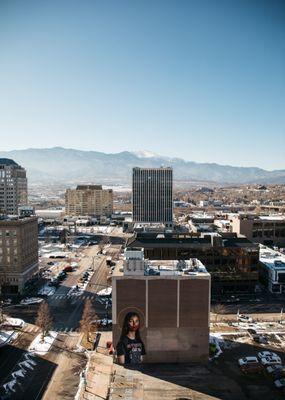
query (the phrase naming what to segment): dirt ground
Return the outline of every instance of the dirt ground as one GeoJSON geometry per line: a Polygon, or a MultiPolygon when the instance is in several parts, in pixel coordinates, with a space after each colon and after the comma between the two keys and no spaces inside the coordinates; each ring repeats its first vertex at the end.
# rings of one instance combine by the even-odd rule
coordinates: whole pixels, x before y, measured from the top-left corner
{"type": "Polygon", "coordinates": [[[76,334],[68,336],[62,334],[57,337],[56,341],[51,350],[46,357],[51,361],[57,364],[56,370],[51,379],[43,398],[43,400],[58,399],[73,399],[77,391],[80,378],[80,373],[85,367],[87,360],[84,354],[80,353],[74,353],[72,350],[78,342],[79,336],[76,334]]]}

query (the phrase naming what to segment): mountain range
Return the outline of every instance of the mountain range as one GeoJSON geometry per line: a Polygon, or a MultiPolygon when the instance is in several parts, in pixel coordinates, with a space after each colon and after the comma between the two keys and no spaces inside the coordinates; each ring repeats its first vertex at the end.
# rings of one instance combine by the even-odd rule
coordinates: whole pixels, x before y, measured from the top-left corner
{"type": "Polygon", "coordinates": [[[186,182],[211,182],[219,184],[238,184],[253,183],[268,184],[285,184],[285,169],[281,170],[268,171],[257,167],[237,167],[212,163],[199,163],[178,158],[169,158],[147,151],[133,152],[127,151],[111,154],[95,151],[87,151],[57,147],[39,149],[33,148],[0,152],[0,158],[11,158],[27,170],[29,182],[34,183],[59,183],[74,184],[79,183],[126,184],[131,183],[132,167],[149,167],[172,166],[174,171],[174,180],[186,182]]]}

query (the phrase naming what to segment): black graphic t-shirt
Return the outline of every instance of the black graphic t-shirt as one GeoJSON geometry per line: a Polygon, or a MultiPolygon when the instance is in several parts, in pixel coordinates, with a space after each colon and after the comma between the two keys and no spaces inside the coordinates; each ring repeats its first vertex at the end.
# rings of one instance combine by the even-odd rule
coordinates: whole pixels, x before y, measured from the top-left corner
{"type": "Polygon", "coordinates": [[[121,356],[124,355],[125,357],[125,364],[137,364],[141,362],[141,356],[146,355],[144,345],[140,340],[135,339],[131,339],[126,336],[123,339],[118,342],[116,350],[117,350],[117,356],[121,356]]]}

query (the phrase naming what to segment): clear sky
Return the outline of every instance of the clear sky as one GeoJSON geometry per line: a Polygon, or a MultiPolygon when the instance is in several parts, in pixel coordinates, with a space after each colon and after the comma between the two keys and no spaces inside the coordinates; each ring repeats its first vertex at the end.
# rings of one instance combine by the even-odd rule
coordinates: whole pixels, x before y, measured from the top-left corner
{"type": "Polygon", "coordinates": [[[281,0],[102,0],[66,0],[0,0],[0,150],[7,150],[31,147],[48,147],[59,146],[108,152],[146,149],[163,155],[201,162],[212,162],[242,166],[258,166],[269,169],[285,169],[285,1],[281,0]]]}

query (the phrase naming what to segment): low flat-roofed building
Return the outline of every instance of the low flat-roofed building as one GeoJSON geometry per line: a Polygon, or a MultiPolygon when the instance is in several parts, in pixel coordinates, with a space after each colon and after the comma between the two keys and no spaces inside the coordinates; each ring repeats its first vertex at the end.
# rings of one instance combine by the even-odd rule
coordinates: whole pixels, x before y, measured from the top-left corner
{"type": "Polygon", "coordinates": [[[263,245],[260,245],[260,279],[266,286],[271,293],[280,294],[285,292],[285,255],[278,251],[272,249],[263,245]]]}
{"type": "Polygon", "coordinates": [[[222,294],[228,292],[254,292],[258,281],[259,248],[258,244],[253,243],[244,236],[231,233],[177,234],[158,234],[139,232],[127,240],[127,248],[137,247],[144,248],[144,256],[151,260],[155,259],[166,260],[186,260],[192,258],[198,258],[205,265],[212,278],[212,294],[222,294]]]}
{"type": "Polygon", "coordinates": [[[125,316],[130,312],[134,312],[139,316],[140,324],[140,335],[146,350],[144,361],[149,363],[170,362],[207,362],[209,354],[209,324],[210,302],[210,275],[202,263],[197,259],[181,261],[177,260],[144,260],[144,251],[140,248],[125,249],[124,270],[115,269],[112,280],[112,290],[113,342],[115,347],[119,341],[125,316]]]}
{"type": "Polygon", "coordinates": [[[261,244],[268,245],[285,246],[285,215],[279,215],[259,216],[255,214],[243,214],[241,213],[236,215],[231,216],[230,220],[231,220],[232,231],[246,236],[248,239],[261,244]]]}
{"type": "Polygon", "coordinates": [[[25,217],[21,218],[17,217],[0,219],[0,289],[2,294],[15,294],[23,292],[25,283],[38,271],[38,228],[37,217],[25,217]]]}
{"type": "Polygon", "coordinates": [[[62,220],[65,214],[65,208],[58,208],[54,209],[39,209],[35,211],[35,215],[45,220],[62,220]]]}

